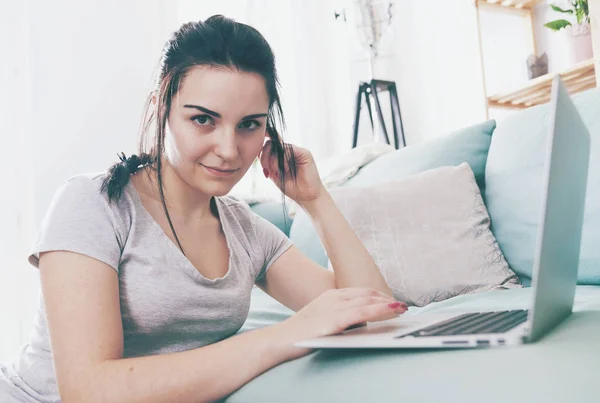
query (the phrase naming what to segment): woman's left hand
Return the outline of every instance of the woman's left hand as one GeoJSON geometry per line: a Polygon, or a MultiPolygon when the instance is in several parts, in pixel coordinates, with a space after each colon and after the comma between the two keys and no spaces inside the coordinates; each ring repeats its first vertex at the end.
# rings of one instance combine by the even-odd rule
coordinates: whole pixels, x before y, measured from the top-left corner
{"type": "Polygon", "coordinates": [[[284,180],[282,183],[278,165],[277,155],[272,152],[272,143],[269,139],[265,144],[261,152],[260,159],[264,174],[273,181],[278,188],[287,196],[300,205],[315,200],[325,192],[313,157],[309,150],[296,146],[290,144],[286,144],[286,157],[290,156],[290,149],[293,150],[293,154],[295,158],[296,178],[296,182],[291,176],[288,158],[285,158],[285,167],[284,180]]]}

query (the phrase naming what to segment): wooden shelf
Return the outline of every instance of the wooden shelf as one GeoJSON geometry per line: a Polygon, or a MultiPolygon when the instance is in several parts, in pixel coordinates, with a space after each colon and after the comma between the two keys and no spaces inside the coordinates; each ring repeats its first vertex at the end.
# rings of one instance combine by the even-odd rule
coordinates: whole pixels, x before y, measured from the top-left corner
{"type": "Polygon", "coordinates": [[[569,93],[572,94],[596,87],[596,77],[594,64],[594,60],[588,60],[560,73],[553,73],[542,76],[529,81],[525,86],[516,89],[512,91],[488,97],[488,107],[524,109],[533,106],[546,103],[550,101],[550,95],[553,77],[560,75],[569,93]]]}
{"type": "Polygon", "coordinates": [[[496,6],[503,7],[507,9],[521,9],[530,10],[536,5],[540,3],[545,0],[477,0],[477,5],[483,5],[496,6]]]}

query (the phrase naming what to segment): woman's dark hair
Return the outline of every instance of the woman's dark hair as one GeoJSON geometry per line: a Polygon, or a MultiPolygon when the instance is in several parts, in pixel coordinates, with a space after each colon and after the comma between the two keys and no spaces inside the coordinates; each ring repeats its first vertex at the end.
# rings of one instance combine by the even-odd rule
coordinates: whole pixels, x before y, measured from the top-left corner
{"type": "Polygon", "coordinates": [[[272,152],[278,159],[279,179],[283,189],[285,178],[285,161],[287,160],[289,169],[288,173],[295,181],[296,177],[295,156],[291,147],[283,142],[277,127],[285,128],[285,123],[278,90],[279,84],[276,71],[274,55],[271,48],[264,38],[256,29],[220,15],[215,15],[204,21],[186,23],[179,28],[167,42],[162,52],[156,85],[146,102],[141,129],[138,153],[127,158],[122,152],[119,156],[121,161],[110,167],[102,185],[102,192],[106,192],[109,201],[119,200],[131,174],[135,173],[141,166],[147,166],[156,172],[160,196],[164,211],[175,239],[180,249],[185,254],[174,229],[165,201],[162,176],[162,158],[164,151],[166,122],[171,109],[172,99],[176,95],[185,76],[193,67],[206,66],[223,68],[260,74],[265,80],[267,92],[270,100],[266,129],[272,143],[272,152]],[[155,124],[155,136],[148,136],[151,125],[155,124]],[[155,103],[151,100],[155,97],[155,103]]]}

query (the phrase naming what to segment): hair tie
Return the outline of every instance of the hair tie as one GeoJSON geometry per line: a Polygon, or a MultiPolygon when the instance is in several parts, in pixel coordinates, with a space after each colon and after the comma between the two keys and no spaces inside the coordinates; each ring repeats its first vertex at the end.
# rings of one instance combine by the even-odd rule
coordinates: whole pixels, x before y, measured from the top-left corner
{"type": "Polygon", "coordinates": [[[129,157],[125,157],[127,156],[122,152],[119,154],[117,154],[121,162],[120,165],[124,168],[130,173],[128,174],[133,174],[137,172],[138,169],[142,162],[140,158],[135,154],[133,154],[129,157]]]}

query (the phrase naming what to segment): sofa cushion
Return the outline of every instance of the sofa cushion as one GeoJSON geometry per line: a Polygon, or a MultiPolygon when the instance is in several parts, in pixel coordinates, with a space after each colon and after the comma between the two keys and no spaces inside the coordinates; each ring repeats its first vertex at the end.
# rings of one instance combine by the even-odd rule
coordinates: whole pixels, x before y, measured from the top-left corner
{"type": "Polygon", "coordinates": [[[478,185],[483,193],[485,189],[485,167],[492,134],[497,124],[493,119],[479,124],[456,131],[450,134],[433,139],[419,145],[411,146],[384,155],[366,166],[347,182],[345,186],[360,186],[380,183],[403,178],[427,170],[443,166],[456,166],[466,161],[473,171],[478,185]]]}
{"type": "Polygon", "coordinates": [[[290,206],[286,203],[285,205],[282,198],[282,202],[276,201],[268,201],[250,204],[250,207],[256,214],[268,220],[280,229],[288,238],[293,219],[288,216],[287,212],[290,206]]]}
{"type": "MultiPolygon", "coordinates": [[[[492,229],[509,264],[525,284],[530,283],[532,272],[534,252],[540,213],[545,144],[548,136],[550,113],[549,104],[528,109],[510,116],[501,122],[496,129],[491,143],[485,175],[486,185],[485,201],[492,220],[492,229]]],[[[578,279],[578,284],[600,284],[600,113],[600,89],[594,89],[572,97],[591,134],[591,150],[581,251],[578,279]]]]}
{"type": "Polygon", "coordinates": [[[352,228],[373,258],[397,300],[404,301],[409,305],[423,306],[459,295],[496,289],[520,287],[517,276],[509,268],[489,227],[489,217],[472,171],[466,162],[456,167],[442,167],[425,171],[402,180],[361,188],[346,187],[331,190],[331,195],[352,228]]]}
{"type": "MultiPolygon", "coordinates": [[[[478,185],[483,193],[485,188],[484,178],[486,161],[492,133],[495,127],[495,121],[491,120],[449,134],[418,145],[407,147],[384,155],[364,167],[352,178],[342,186],[357,187],[372,185],[405,178],[409,176],[426,170],[444,166],[456,166],[466,161],[473,170],[478,185]]],[[[327,257],[309,217],[299,208],[290,230],[290,237],[296,246],[314,261],[327,268],[327,257]]]]}

